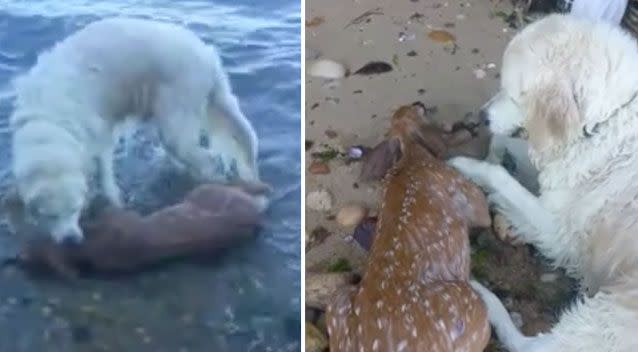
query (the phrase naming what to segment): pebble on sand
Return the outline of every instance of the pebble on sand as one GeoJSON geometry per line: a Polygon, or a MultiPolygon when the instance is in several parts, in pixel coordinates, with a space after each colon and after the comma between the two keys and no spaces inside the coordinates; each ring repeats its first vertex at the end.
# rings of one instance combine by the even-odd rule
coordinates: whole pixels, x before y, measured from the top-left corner
{"type": "Polygon", "coordinates": [[[319,190],[315,191],[309,192],[306,198],[306,206],[310,209],[318,211],[327,211],[331,209],[333,202],[332,197],[328,191],[324,190],[319,190]]]}
{"type": "Polygon", "coordinates": [[[316,326],[309,322],[306,322],[305,337],[306,344],[305,351],[308,352],[321,352],[328,348],[328,339],[316,326]]]}
{"type": "Polygon", "coordinates": [[[324,162],[318,161],[313,161],[309,167],[308,171],[312,174],[318,175],[322,175],[329,174],[331,170],[328,164],[324,162]]]}
{"type": "Polygon", "coordinates": [[[311,76],[329,79],[339,79],[345,77],[346,73],[346,69],[345,66],[335,61],[327,59],[320,59],[311,64],[309,72],[311,76]]]}
{"type": "Polygon", "coordinates": [[[351,227],[356,225],[367,215],[367,211],[364,207],[357,205],[347,205],[340,209],[336,217],[336,221],[343,227],[351,227]]]}
{"type": "Polygon", "coordinates": [[[474,74],[477,79],[482,79],[486,77],[486,73],[484,69],[478,68],[473,71],[474,74]]]}
{"type": "Polygon", "coordinates": [[[428,38],[429,38],[434,41],[441,43],[447,43],[456,41],[456,39],[454,35],[449,32],[442,30],[434,30],[428,33],[428,38]]]}

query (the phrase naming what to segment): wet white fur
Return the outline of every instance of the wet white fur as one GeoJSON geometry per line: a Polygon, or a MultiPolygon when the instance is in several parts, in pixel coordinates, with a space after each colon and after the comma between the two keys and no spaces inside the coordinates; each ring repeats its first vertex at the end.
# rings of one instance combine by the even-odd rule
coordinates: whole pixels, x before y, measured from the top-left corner
{"type": "Polygon", "coordinates": [[[257,137],[249,121],[242,114],[216,50],[202,41],[192,32],[176,25],[137,19],[114,18],[97,21],[78,31],[39,56],[36,66],[15,80],[16,102],[11,119],[13,134],[13,169],[19,195],[30,210],[49,215],[40,218],[56,240],[69,238],[82,239],[77,219],[89,200],[89,177],[94,173],[100,174],[99,187],[112,203],[122,205],[122,200],[113,172],[113,128],[129,116],[152,120],[158,127],[163,144],[167,151],[200,181],[227,181],[232,161],[238,162],[236,176],[244,180],[257,180],[257,137]],[[199,146],[201,131],[209,137],[210,145],[208,149],[199,146]]]}
{"type": "Polygon", "coordinates": [[[623,352],[638,351],[638,202],[638,50],[635,39],[617,27],[603,23],[595,23],[563,15],[551,15],[530,25],[512,39],[504,54],[501,90],[485,107],[494,134],[508,135],[519,127],[529,127],[534,119],[561,116],[567,131],[563,136],[552,135],[548,130],[528,129],[530,140],[529,157],[539,172],[540,197],[534,196],[498,165],[466,158],[454,158],[450,163],[483,187],[489,194],[489,200],[511,223],[517,236],[526,243],[533,244],[547,257],[582,283],[582,296],[561,318],[548,334],[535,337],[525,337],[517,330],[497,297],[475,285],[488,305],[490,318],[500,339],[510,351],[523,352],[541,351],[546,352],[623,352]]]}

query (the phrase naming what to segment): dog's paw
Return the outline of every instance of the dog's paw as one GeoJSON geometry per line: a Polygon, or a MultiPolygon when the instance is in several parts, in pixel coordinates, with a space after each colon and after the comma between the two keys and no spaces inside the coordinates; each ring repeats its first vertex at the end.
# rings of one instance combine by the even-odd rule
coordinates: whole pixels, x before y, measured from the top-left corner
{"type": "Polygon", "coordinates": [[[496,213],[493,218],[492,223],[492,227],[495,235],[502,241],[509,243],[513,245],[521,245],[524,243],[517,234],[514,228],[504,215],[500,213],[496,213]]]}
{"type": "Polygon", "coordinates": [[[487,165],[482,161],[477,160],[466,157],[454,157],[448,161],[448,164],[460,172],[465,176],[478,185],[482,187],[489,186],[489,181],[487,173],[488,172],[487,165]]]}

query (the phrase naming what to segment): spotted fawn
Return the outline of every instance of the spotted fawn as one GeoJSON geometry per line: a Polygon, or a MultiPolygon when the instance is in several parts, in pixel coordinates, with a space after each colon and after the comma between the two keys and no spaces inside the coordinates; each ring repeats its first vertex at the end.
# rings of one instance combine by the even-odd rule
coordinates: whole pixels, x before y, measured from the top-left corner
{"type": "Polygon", "coordinates": [[[393,116],[386,140],[372,150],[361,173],[364,178],[385,173],[376,233],[365,272],[358,287],[350,287],[339,292],[327,308],[326,317],[331,352],[415,351],[420,352],[483,351],[490,338],[490,330],[485,305],[469,284],[470,260],[469,231],[474,227],[486,227],[490,225],[488,206],[481,190],[441,160],[446,151],[444,141],[433,132],[433,123],[425,117],[423,106],[416,104],[401,107],[393,116]]]}

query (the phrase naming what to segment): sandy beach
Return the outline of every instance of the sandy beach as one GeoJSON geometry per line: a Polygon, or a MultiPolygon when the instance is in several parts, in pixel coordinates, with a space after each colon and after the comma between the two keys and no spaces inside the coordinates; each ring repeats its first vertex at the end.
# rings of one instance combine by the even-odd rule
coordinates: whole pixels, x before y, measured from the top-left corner
{"type": "MultiPolygon", "coordinates": [[[[352,238],[353,226],[341,226],[335,219],[340,208],[352,204],[364,207],[374,214],[377,207],[378,192],[377,185],[358,182],[360,163],[349,163],[342,154],[352,145],[373,146],[380,142],[388,126],[389,116],[401,105],[421,100],[436,119],[457,120],[474,113],[494,94],[498,86],[501,56],[507,42],[517,31],[505,20],[512,12],[511,2],[482,0],[464,1],[408,0],[401,1],[381,0],[353,1],[326,0],[308,2],[306,8],[306,68],[319,59],[330,59],[342,64],[352,74],[369,62],[381,61],[391,65],[391,71],[372,75],[349,75],[341,79],[331,80],[305,76],[306,94],[306,272],[349,271],[360,272],[366,260],[366,253],[352,238]],[[330,195],[330,202],[322,204],[320,209],[311,198],[325,191],[330,195]]],[[[506,304],[526,333],[536,333],[548,328],[560,308],[567,303],[572,291],[571,283],[545,265],[529,247],[514,247],[495,240],[488,230],[473,239],[473,274],[506,297],[506,304]]],[[[311,321],[321,315],[309,314],[311,321]]],[[[316,324],[321,328],[321,318],[316,324]]],[[[493,345],[489,350],[499,350],[493,345]]]]}

